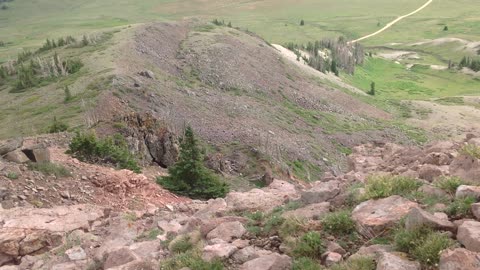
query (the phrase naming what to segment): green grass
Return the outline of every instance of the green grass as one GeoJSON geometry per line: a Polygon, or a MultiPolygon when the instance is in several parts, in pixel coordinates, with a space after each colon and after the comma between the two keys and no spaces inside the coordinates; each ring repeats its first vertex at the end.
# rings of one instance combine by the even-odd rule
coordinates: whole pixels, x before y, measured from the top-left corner
{"type": "Polygon", "coordinates": [[[419,228],[411,231],[409,231],[402,229],[395,234],[395,248],[399,251],[406,252],[419,261],[424,265],[430,266],[435,265],[439,262],[440,252],[445,249],[453,245],[453,242],[447,234],[433,231],[427,228],[419,228]]]}
{"type": "Polygon", "coordinates": [[[435,186],[445,191],[449,194],[453,196],[460,185],[464,185],[468,184],[468,182],[456,176],[442,176],[444,177],[440,177],[436,182],[435,180],[435,186]]]}
{"type": "Polygon", "coordinates": [[[18,179],[18,174],[14,172],[8,172],[6,175],[7,178],[11,180],[15,180],[18,179]]]}
{"type": "Polygon", "coordinates": [[[446,213],[452,218],[457,219],[471,217],[472,215],[471,209],[471,205],[476,202],[476,199],[472,197],[466,197],[464,198],[460,198],[456,199],[451,203],[447,206],[446,213]]]}
{"type": "Polygon", "coordinates": [[[171,252],[178,254],[179,253],[184,253],[188,251],[193,249],[194,246],[190,239],[191,238],[187,235],[180,238],[173,243],[172,244],[170,250],[171,248],[171,252]]]}
{"type": "Polygon", "coordinates": [[[355,224],[351,217],[351,212],[346,210],[341,210],[343,211],[339,211],[327,214],[322,220],[322,226],[323,230],[330,234],[337,235],[344,235],[349,234],[355,231],[355,224]]]}
{"type": "Polygon", "coordinates": [[[46,175],[53,175],[57,177],[66,177],[71,176],[71,172],[63,166],[58,164],[47,162],[43,162],[35,163],[37,162],[32,162],[28,164],[29,169],[34,171],[38,171],[46,175]]]}
{"type": "Polygon", "coordinates": [[[365,187],[365,191],[364,200],[384,198],[394,195],[398,195],[403,196],[412,195],[422,184],[413,178],[401,176],[374,176],[369,177],[366,182],[365,187]]]}
{"type": "Polygon", "coordinates": [[[374,98],[388,100],[388,99],[407,100],[440,98],[464,95],[471,95],[478,94],[478,81],[471,78],[471,76],[455,71],[441,70],[431,70],[429,67],[415,66],[408,70],[404,65],[397,64],[392,61],[374,57],[372,58],[368,57],[363,66],[357,67],[355,75],[343,75],[343,79],[366,92],[370,90],[370,84],[373,80],[376,84],[376,94],[374,98]]]}
{"type": "Polygon", "coordinates": [[[480,147],[473,144],[465,144],[460,150],[460,152],[461,154],[469,156],[473,158],[480,159],[480,147]]]}
{"type": "Polygon", "coordinates": [[[376,265],[375,261],[371,258],[365,257],[361,257],[359,258],[349,259],[346,261],[339,264],[334,265],[329,269],[334,270],[374,270],[376,269],[376,265]]]}
{"type": "Polygon", "coordinates": [[[322,270],[322,268],[319,262],[313,259],[306,257],[302,257],[295,259],[293,262],[292,270],[322,270]]]}
{"type": "Polygon", "coordinates": [[[184,253],[178,254],[171,258],[162,261],[160,267],[161,270],[177,270],[181,269],[185,267],[194,270],[223,270],[224,268],[223,264],[219,261],[205,262],[201,257],[201,252],[195,250],[191,250],[184,253]]]}
{"type": "Polygon", "coordinates": [[[319,259],[325,250],[325,248],[321,236],[318,232],[310,231],[312,232],[308,232],[301,237],[296,244],[295,248],[293,250],[293,255],[298,258],[302,257],[306,257],[314,259],[319,259]]]}

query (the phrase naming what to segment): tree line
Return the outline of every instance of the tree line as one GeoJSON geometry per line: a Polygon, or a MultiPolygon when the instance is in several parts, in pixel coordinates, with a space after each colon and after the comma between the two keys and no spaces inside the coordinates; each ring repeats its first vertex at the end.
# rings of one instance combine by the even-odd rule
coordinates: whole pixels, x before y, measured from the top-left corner
{"type": "Polygon", "coordinates": [[[328,71],[335,73],[338,77],[340,69],[349,74],[354,74],[356,65],[362,65],[364,61],[364,55],[365,55],[363,46],[359,44],[349,44],[344,37],[340,37],[337,39],[328,38],[317,41],[299,45],[291,42],[286,44],[286,47],[297,55],[297,61],[301,58],[310,66],[324,73],[328,71]]]}
{"type": "Polygon", "coordinates": [[[461,69],[464,67],[466,67],[476,72],[480,71],[480,59],[473,59],[469,57],[465,56],[464,56],[460,62],[459,65],[459,69],[461,69]]]}

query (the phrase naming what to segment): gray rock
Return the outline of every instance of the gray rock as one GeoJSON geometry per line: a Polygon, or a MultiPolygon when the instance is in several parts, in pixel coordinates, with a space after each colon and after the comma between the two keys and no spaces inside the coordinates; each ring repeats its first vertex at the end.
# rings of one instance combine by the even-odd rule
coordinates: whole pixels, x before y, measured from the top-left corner
{"type": "Polygon", "coordinates": [[[210,240],[211,239],[218,238],[228,242],[230,242],[235,239],[241,238],[246,232],[246,230],[242,224],[242,223],[238,221],[233,221],[235,222],[229,222],[223,223],[218,226],[214,229],[208,233],[206,238],[210,240]]]}
{"type": "Polygon", "coordinates": [[[41,144],[37,144],[35,145],[23,148],[22,151],[31,161],[40,163],[45,162],[50,162],[50,153],[48,149],[45,145],[41,144]]]}
{"type": "Polygon", "coordinates": [[[480,199],[480,186],[474,186],[462,185],[457,188],[455,196],[458,200],[459,199],[467,197],[473,197],[477,199],[480,199]]]}
{"type": "Polygon", "coordinates": [[[237,249],[234,245],[227,243],[217,243],[219,244],[209,245],[204,247],[203,250],[203,254],[202,258],[207,261],[211,261],[215,259],[221,259],[221,260],[229,258],[231,255],[237,251],[237,249]]]}
{"type": "Polygon", "coordinates": [[[238,264],[242,264],[250,260],[252,260],[259,257],[259,256],[256,251],[255,247],[251,246],[248,246],[244,248],[237,251],[233,254],[232,259],[238,264]]]}
{"type": "Polygon", "coordinates": [[[82,260],[86,259],[87,256],[83,248],[79,247],[73,247],[73,248],[67,250],[65,253],[69,259],[69,260],[74,261],[82,260]]]}
{"type": "Polygon", "coordinates": [[[107,254],[106,260],[104,264],[104,269],[108,269],[119,266],[123,265],[136,260],[137,258],[135,255],[130,249],[126,247],[122,247],[107,254]]]}
{"type": "Polygon", "coordinates": [[[311,204],[301,208],[289,211],[284,212],[281,217],[287,218],[308,219],[318,220],[320,219],[328,213],[330,212],[330,203],[328,202],[321,202],[323,203],[311,204]]]}
{"type": "Polygon", "coordinates": [[[300,200],[306,204],[312,204],[324,202],[334,199],[340,192],[340,182],[335,180],[334,181],[324,182],[318,181],[314,183],[312,188],[301,192],[301,196],[300,200]]]}
{"type": "Polygon", "coordinates": [[[410,261],[406,259],[406,255],[403,257],[398,256],[394,254],[385,252],[380,255],[377,264],[377,270],[421,270],[420,263],[412,261],[410,261]]]}
{"type": "Polygon", "coordinates": [[[444,250],[441,254],[439,264],[439,270],[476,270],[480,269],[480,253],[473,252],[462,248],[458,248],[451,250],[444,250]]]}
{"type": "Polygon", "coordinates": [[[257,258],[249,261],[245,263],[240,266],[239,270],[290,270],[292,267],[292,262],[290,257],[286,255],[281,255],[277,253],[273,253],[268,255],[264,255],[257,258]]]}
{"type": "Polygon", "coordinates": [[[342,255],[338,253],[334,252],[327,252],[326,256],[325,257],[324,262],[325,266],[329,267],[342,261],[342,255]]]}
{"type": "Polygon", "coordinates": [[[480,252],[480,222],[474,221],[465,221],[459,226],[457,236],[457,240],[469,250],[472,251],[476,252],[480,252]]]}
{"type": "Polygon", "coordinates": [[[473,214],[476,218],[478,220],[480,220],[480,203],[475,203],[471,205],[471,210],[473,214]]]}
{"type": "Polygon", "coordinates": [[[12,139],[0,142],[0,156],[2,156],[17,149],[22,147],[23,143],[23,138],[15,138],[17,139],[12,139]]]}
{"type": "Polygon", "coordinates": [[[17,149],[18,150],[15,150],[6,154],[5,156],[5,160],[7,160],[11,162],[19,163],[19,164],[28,162],[29,160],[29,159],[21,150],[17,149]]]}
{"type": "Polygon", "coordinates": [[[449,221],[435,216],[417,207],[411,209],[409,213],[407,214],[405,222],[405,228],[408,230],[413,230],[420,227],[426,226],[436,230],[442,230],[449,231],[455,233],[456,231],[456,227],[453,223],[449,221]]]}

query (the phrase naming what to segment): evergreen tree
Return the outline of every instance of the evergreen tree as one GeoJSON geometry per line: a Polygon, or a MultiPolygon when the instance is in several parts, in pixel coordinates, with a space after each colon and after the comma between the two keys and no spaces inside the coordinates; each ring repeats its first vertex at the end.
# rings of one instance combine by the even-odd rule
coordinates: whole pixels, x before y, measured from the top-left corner
{"type": "Polygon", "coordinates": [[[370,95],[374,96],[375,94],[375,82],[371,82],[370,89],[371,90],[367,93],[370,95]]]}
{"type": "Polygon", "coordinates": [[[58,47],[63,47],[65,44],[65,40],[62,36],[61,38],[59,38],[57,43],[58,47]]]}
{"type": "Polygon", "coordinates": [[[68,129],[68,125],[62,122],[58,121],[57,121],[56,117],[54,117],[52,125],[49,128],[48,132],[51,133],[57,133],[66,131],[68,129]]]}
{"type": "Polygon", "coordinates": [[[448,31],[449,29],[447,25],[445,25],[443,31],[448,31]]]}
{"type": "Polygon", "coordinates": [[[72,97],[69,87],[67,86],[69,85],[65,86],[64,90],[65,96],[64,102],[66,103],[69,102],[72,98],[72,97]]]}
{"type": "Polygon", "coordinates": [[[304,20],[302,19],[300,22],[300,26],[304,26],[305,24],[304,20]]]}
{"type": "Polygon", "coordinates": [[[83,35],[82,41],[82,45],[85,46],[89,45],[89,41],[86,35],[83,35]]]}
{"type": "Polygon", "coordinates": [[[224,197],[228,191],[228,186],[216,175],[203,164],[203,156],[197,142],[191,127],[187,127],[184,137],[181,143],[180,155],[177,163],[169,168],[169,176],[157,178],[157,183],[161,185],[165,188],[177,194],[188,196],[197,199],[207,199],[220,197],[224,197]]]}
{"type": "Polygon", "coordinates": [[[336,62],[335,60],[332,60],[331,66],[331,70],[330,68],[331,72],[333,72],[338,78],[339,74],[339,73],[336,62]]]}

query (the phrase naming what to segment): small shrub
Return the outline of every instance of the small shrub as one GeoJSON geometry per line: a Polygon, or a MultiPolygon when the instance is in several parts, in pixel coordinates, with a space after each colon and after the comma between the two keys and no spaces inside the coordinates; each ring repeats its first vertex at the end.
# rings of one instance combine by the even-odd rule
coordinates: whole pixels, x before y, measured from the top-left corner
{"type": "Polygon", "coordinates": [[[293,261],[293,265],[292,270],[320,270],[322,269],[319,262],[310,258],[306,257],[303,257],[296,259],[293,261]]]}
{"type": "Polygon", "coordinates": [[[158,235],[159,235],[163,232],[160,229],[156,228],[151,228],[153,229],[144,232],[140,235],[137,237],[136,241],[152,240],[156,240],[158,235]]]}
{"type": "Polygon", "coordinates": [[[477,146],[473,144],[465,144],[460,150],[460,152],[461,154],[469,156],[473,158],[480,159],[480,147],[477,146]]]}
{"type": "Polygon", "coordinates": [[[305,24],[304,20],[302,19],[300,22],[300,26],[304,26],[305,24]]]}
{"type": "Polygon", "coordinates": [[[78,72],[83,66],[83,64],[80,59],[70,59],[63,63],[63,65],[68,73],[71,74],[78,72]]]}
{"type": "Polygon", "coordinates": [[[66,131],[68,129],[68,125],[62,122],[58,121],[57,121],[56,117],[54,117],[52,125],[48,128],[48,132],[51,133],[57,133],[66,131]]]}
{"type": "Polygon", "coordinates": [[[349,234],[355,231],[355,224],[351,217],[350,211],[343,210],[345,211],[340,211],[327,214],[322,221],[322,228],[327,232],[336,235],[342,235],[349,234]]]}
{"type": "Polygon", "coordinates": [[[187,235],[188,236],[184,236],[172,243],[171,248],[171,252],[178,254],[179,253],[184,253],[188,251],[193,249],[194,246],[190,240],[190,237],[187,235]]]}
{"type": "Polygon", "coordinates": [[[189,268],[193,270],[223,270],[224,268],[223,264],[220,261],[216,260],[209,262],[204,261],[201,257],[200,252],[193,250],[183,253],[179,254],[173,257],[162,262],[160,268],[162,270],[176,270],[184,268],[189,268]]]}
{"type": "Polygon", "coordinates": [[[470,216],[471,216],[471,205],[477,201],[474,197],[464,197],[466,198],[462,198],[456,199],[447,207],[446,212],[450,217],[455,218],[464,218],[470,216]]]}
{"type": "Polygon", "coordinates": [[[407,253],[425,265],[434,265],[438,263],[440,254],[441,251],[453,245],[453,241],[446,234],[434,231],[428,228],[422,227],[417,229],[409,231],[402,229],[395,234],[395,246],[397,250],[407,253]]]}
{"type": "Polygon", "coordinates": [[[64,91],[65,96],[64,101],[66,103],[72,100],[72,98],[73,98],[70,90],[68,86],[69,85],[65,86],[64,91]]]}
{"type": "Polygon", "coordinates": [[[291,237],[295,237],[302,233],[303,229],[305,226],[305,222],[302,220],[295,218],[287,218],[280,227],[279,230],[279,235],[283,238],[291,237]]]}
{"type": "Polygon", "coordinates": [[[64,167],[62,165],[56,164],[49,162],[32,162],[28,164],[29,169],[31,170],[38,171],[46,175],[53,175],[57,177],[64,177],[71,176],[71,173],[64,167]]]}
{"type": "Polygon", "coordinates": [[[271,216],[270,216],[263,226],[263,229],[264,233],[268,235],[273,233],[275,231],[282,225],[285,220],[284,218],[279,215],[275,214],[271,216]]]}
{"type": "Polygon", "coordinates": [[[423,242],[412,251],[412,255],[424,265],[434,265],[438,264],[440,256],[440,251],[444,250],[453,245],[453,241],[445,234],[437,232],[434,232],[427,235],[423,242]]]}
{"type": "Polygon", "coordinates": [[[457,189],[460,185],[464,185],[468,183],[467,182],[460,178],[455,176],[450,176],[452,177],[442,177],[438,180],[435,183],[435,185],[445,191],[451,195],[454,195],[457,189]]]}
{"type": "Polygon", "coordinates": [[[329,269],[334,270],[375,270],[376,268],[376,264],[375,262],[372,258],[362,257],[361,258],[349,259],[346,261],[339,264],[334,265],[329,269]]]}
{"type": "Polygon", "coordinates": [[[365,187],[365,195],[364,199],[368,200],[388,197],[394,195],[398,195],[405,196],[410,195],[418,189],[421,185],[421,183],[413,178],[406,177],[402,176],[372,176],[367,179],[365,187]]]}
{"type": "Polygon", "coordinates": [[[187,127],[185,134],[180,147],[180,154],[178,162],[174,165],[168,168],[169,176],[157,178],[157,183],[161,185],[168,190],[178,194],[188,196],[197,199],[208,199],[220,197],[224,197],[227,193],[229,189],[225,182],[224,182],[213,172],[203,165],[203,156],[200,148],[191,128],[192,127],[187,127]]]}
{"type": "Polygon", "coordinates": [[[83,161],[111,163],[122,169],[128,169],[138,173],[140,172],[140,168],[137,163],[133,155],[129,151],[124,138],[118,134],[112,137],[107,137],[99,140],[94,133],[77,133],[70,143],[68,153],[78,158],[83,161]]]}
{"type": "Polygon", "coordinates": [[[14,172],[8,172],[6,176],[8,178],[12,180],[18,179],[18,174],[14,172]]]}
{"type": "Polygon", "coordinates": [[[296,257],[306,257],[316,259],[320,258],[322,253],[325,251],[321,238],[321,235],[317,232],[313,231],[305,234],[299,239],[293,251],[293,255],[296,257]]]}

